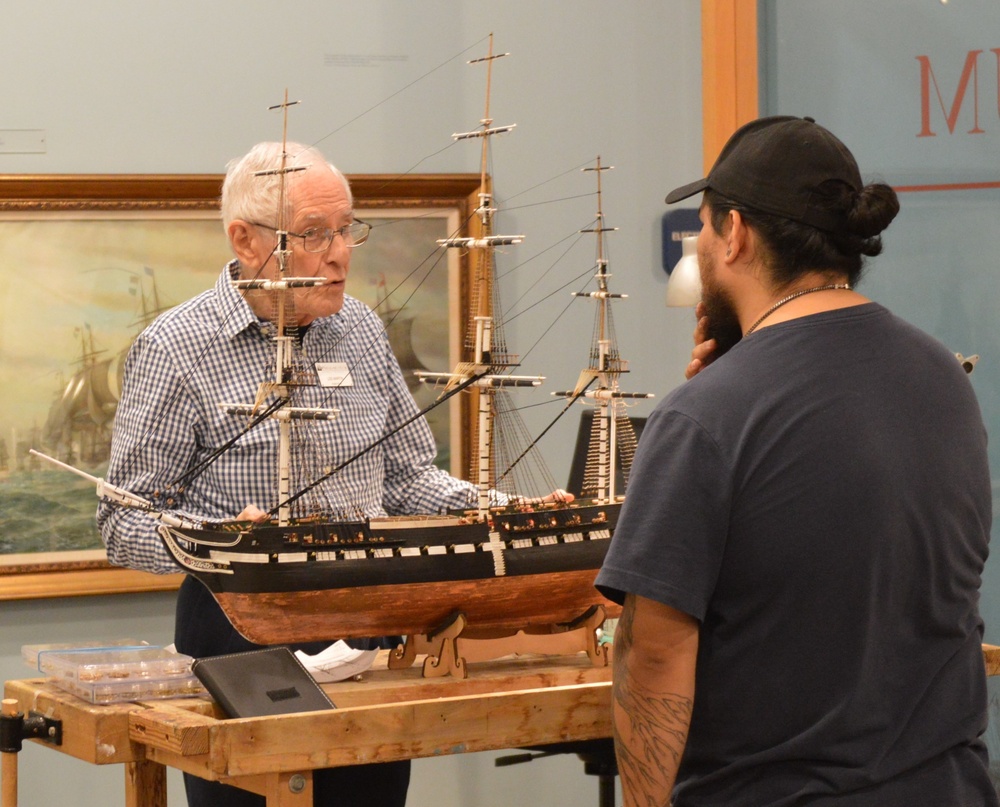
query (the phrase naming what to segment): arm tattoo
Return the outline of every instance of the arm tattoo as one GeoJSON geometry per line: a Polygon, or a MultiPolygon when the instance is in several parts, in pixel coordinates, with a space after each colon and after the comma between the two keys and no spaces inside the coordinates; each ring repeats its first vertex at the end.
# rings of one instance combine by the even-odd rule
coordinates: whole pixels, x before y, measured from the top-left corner
{"type": "Polygon", "coordinates": [[[674,780],[686,742],[693,704],[691,697],[668,693],[652,692],[629,672],[628,658],[633,642],[634,595],[628,595],[619,621],[615,629],[613,697],[618,714],[612,719],[618,765],[624,793],[632,795],[632,803],[644,807],[666,807],[669,803],[669,790],[674,780]]]}

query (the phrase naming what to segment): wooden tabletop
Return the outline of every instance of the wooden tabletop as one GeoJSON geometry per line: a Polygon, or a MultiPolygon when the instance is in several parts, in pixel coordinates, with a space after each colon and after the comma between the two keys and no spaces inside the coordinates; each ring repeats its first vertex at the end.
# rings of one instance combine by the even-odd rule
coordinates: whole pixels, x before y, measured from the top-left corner
{"type": "Polygon", "coordinates": [[[261,718],[222,720],[217,712],[191,707],[190,701],[165,702],[129,714],[129,738],[144,747],[147,758],[213,779],[372,762],[378,762],[605,737],[610,736],[610,667],[595,668],[585,656],[554,660],[541,659],[497,661],[471,667],[468,679],[421,678],[419,668],[372,671],[359,680],[323,685],[336,710],[261,718]]]}
{"type": "MultiPolygon", "coordinates": [[[[94,764],[127,763],[133,778],[148,767],[169,766],[213,780],[227,781],[268,795],[268,804],[298,804],[287,791],[289,776],[305,774],[307,791],[311,791],[311,771],[320,768],[610,737],[611,667],[595,667],[585,654],[566,657],[520,657],[470,665],[468,678],[422,678],[419,665],[401,670],[387,670],[383,660],[357,680],[322,685],[336,706],[335,710],[256,718],[225,719],[208,697],[95,706],[53,686],[48,679],[13,680],[5,683],[5,697],[17,699],[21,712],[37,711],[63,721],[63,744],[58,750],[94,764]]],[[[139,794],[129,804],[165,804],[161,795],[150,801],[139,794]]],[[[162,776],[153,775],[154,790],[162,776]]]]}

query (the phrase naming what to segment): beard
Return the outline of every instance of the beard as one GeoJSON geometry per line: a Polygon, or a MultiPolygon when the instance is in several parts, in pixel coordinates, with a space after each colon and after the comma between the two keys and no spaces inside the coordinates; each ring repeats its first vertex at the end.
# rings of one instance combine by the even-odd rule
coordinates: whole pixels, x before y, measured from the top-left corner
{"type": "Polygon", "coordinates": [[[736,310],[729,292],[716,284],[714,278],[714,262],[708,255],[700,256],[702,287],[702,299],[708,319],[707,328],[707,338],[716,340],[716,348],[712,357],[717,358],[727,352],[742,339],[743,333],[736,310]]]}

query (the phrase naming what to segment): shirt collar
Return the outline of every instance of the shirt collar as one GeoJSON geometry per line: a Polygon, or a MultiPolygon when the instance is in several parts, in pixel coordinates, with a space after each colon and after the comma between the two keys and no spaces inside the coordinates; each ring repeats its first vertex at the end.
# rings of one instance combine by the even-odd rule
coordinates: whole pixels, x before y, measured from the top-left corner
{"type": "Polygon", "coordinates": [[[233,286],[232,281],[240,278],[240,264],[235,258],[226,265],[216,283],[215,289],[217,297],[219,318],[222,323],[221,330],[227,337],[232,338],[251,326],[260,326],[260,322],[240,292],[233,286]]]}

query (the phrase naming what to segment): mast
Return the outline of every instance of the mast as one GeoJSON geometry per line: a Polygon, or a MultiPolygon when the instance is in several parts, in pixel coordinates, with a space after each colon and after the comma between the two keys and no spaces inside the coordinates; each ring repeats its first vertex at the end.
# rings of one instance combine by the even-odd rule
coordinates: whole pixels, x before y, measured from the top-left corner
{"type": "Polygon", "coordinates": [[[295,334],[289,331],[298,327],[289,321],[294,312],[289,295],[296,288],[324,285],[330,281],[321,277],[291,277],[291,256],[286,219],[286,176],[291,173],[306,170],[309,166],[289,166],[287,148],[288,108],[301,102],[289,100],[286,88],[283,102],[268,108],[282,111],[283,119],[281,163],[278,168],[254,172],[259,177],[277,175],[279,179],[279,201],[276,226],[278,244],[274,252],[278,269],[276,279],[260,278],[235,280],[232,284],[239,289],[257,289],[272,294],[274,302],[274,337],[276,352],[274,379],[260,384],[255,404],[219,404],[228,413],[252,417],[257,414],[265,398],[272,394],[278,398],[279,404],[269,416],[278,420],[277,519],[279,526],[287,526],[291,520],[291,437],[292,421],[298,419],[334,419],[338,410],[291,407],[291,402],[296,358],[294,354],[295,334]]]}
{"type": "MultiPolygon", "coordinates": [[[[280,109],[283,117],[281,165],[279,171],[280,188],[277,227],[278,246],[275,255],[278,265],[278,275],[280,279],[287,279],[289,272],[289,261],[291,254],[288,244],[288,234],[286,228],[286,175],[293,170],[302,170],[287,167],[287,132],[288,108],[298,102],[289,102],[286,87],[283,103],[269,108],[273,110],[280,109]]],[[[292,337],[287,333],[288,295],[286,291],[276,291],[276,331],[275,393],[287,404],[291,394],[286,384],[292,368],[292,337]]],[[[287,525],[290,520],[290,506],[287,501],[291,491],[291,420],[279,419],[278,466],[278,501],[282,503],[277,515],[279,525],[287,525]]]]}
{"type": "Polygon", "coordinates": [[[508,353],[501,325],[494,315],[500,310],[496,300],[495,263],[495,250],[497,246],[520,244],[524,235],[498,235],[494,233],[493,219],[495,211],[488,172],[490,137],[511,131],[517,124],[495,127],[490,112],[490,102],[493,62],[509,53],[493,53],[493,36],[491,32],[487,56],[467,62],[471,64],[485,64],[487,70],[485,111],[478,130],[452,134],[454,140],[481,138],[479,206],[476,211],[480,221],[481,236],[473,238],[453,238],[437,240],[439,245],[446,248],[468,249],[473,252],[473,312],[466,345],[472,352],[472,362],[461,366],[451,373],[418,373],[418,377],[432,383],[447,381],[446,390],[478,373],[484,374],[471,385],[478,389],[477,440],[477,456],[474,474],[478,492],[478,514],[485,519],[490,507],[490,492],[495,482],[494,454],[495,396],[500,388],[514,386],[537,386],[544,378],[508,375],[507,371],[519,365],[519,356],[508,353]]]}
{"type": "Polygon", "coordinates": [[[574,292],[572,296],[593,298],[597,304],[593,343],[591,347],[589,365],[581,374],[575,390],[552,393],[556,395],[593,401],[595,408],[588,462],[589,475],[594,479],[595,499],[601,502],[615,502],[620,495],[617,489],[617,466],[622,445],[627,437],[630,449],[627,453],[627,464],[631,465],[631,452],[634,448],[634,434],[624,411],[624,398],[652,398],[652,393],[634,393],[622,391],[619,385],[620,375],[629,372],[627,360],[621,358],[614,332],[610,303],[611,299],[624,299],[628,295],[610,292],[608,282],[610,276],[603,235],[619,228],[605,226],[602,196],[602,172],[614,167],[602,165],[599,154],[594,165],[580,170],[595,172],[597,181],[597,213],[594,227],[583,229],[580,233],[594,233],[596,238],[596,291],[574,292]],[[598,385],[592,389],[585,389],[596,378],[598,385]],[[628,435],[621,434],[620,429],[626,430],[628,435]]]}

